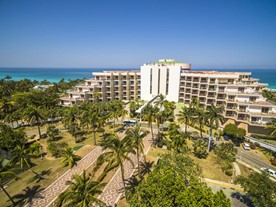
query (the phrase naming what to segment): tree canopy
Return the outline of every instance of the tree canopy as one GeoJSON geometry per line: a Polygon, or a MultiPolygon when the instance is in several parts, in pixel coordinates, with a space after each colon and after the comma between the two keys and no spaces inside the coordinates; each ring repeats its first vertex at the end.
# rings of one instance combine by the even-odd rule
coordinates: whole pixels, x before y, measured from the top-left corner
{"type": "Polygon", "coordinates": [[[255,173],[249,175],[249,177],[247,178],[240,176],[236,179],[236,183],[239,183],[244,189],[252,198],[252,200],[255,206],[260,207],[275,207],[276,205],[276,183],[270,179],[268,174],[264,172],[261,174],[255,172],[255,173]]]}
{"type": "Polygon", "coordinates": [[[156,167],[135,189],[135,193],[131,195],[129,200],[130,206],[144,207],[157,206],[161,206],[159,205],[170,207],[179,207],[177,206],[186,207],[184,206],[191,207],[205,206],[212,207],[230,207],[230,201],[221,190],[217,193],[213,193],[210,188],[207,187],[205,183],[202,183],[200,178],[201,170],[189,157],[177,154],[166,154],[161,157],[156,167]]]}

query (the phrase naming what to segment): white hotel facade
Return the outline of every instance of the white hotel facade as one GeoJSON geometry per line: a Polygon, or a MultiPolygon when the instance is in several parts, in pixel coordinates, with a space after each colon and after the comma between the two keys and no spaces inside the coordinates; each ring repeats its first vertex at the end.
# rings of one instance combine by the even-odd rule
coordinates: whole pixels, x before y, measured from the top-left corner
{"type": "Polygon", "coordinates": [[[143,64],[140,70],[132,71],[106,71],[93,73],[94,78],[85,80],[83,85],[76,86],[76,90],[70,91],[66,97],[61,98],[62,105],[69,106],[88,100],[93,101],[93,94],[96,90],[101,96],[99,100],[104,101],[115,99],[124,101],[128,101],[138,99],[149,101],[159,94],[163,94],[167,100],[187,104],[194,98],[198,99],[201,107],[205,108],[213,104],[216,106],[223,106],[224,110],[223,114],[227,120],[226,123],[235,123],[237,126],[245,128],[249,133],[255,133],[260,131],[266,123],[270,122],[272,118],[276,118],[276,105],[266,100],[261,94],[262,90],[266,88],[267,84],[259,83],[257,79],[251,78],[251,72],[228,72],[206,71],[192,71],[190,64],[177,62],[171,59],[164,59],[156,62],[143,64]]]}

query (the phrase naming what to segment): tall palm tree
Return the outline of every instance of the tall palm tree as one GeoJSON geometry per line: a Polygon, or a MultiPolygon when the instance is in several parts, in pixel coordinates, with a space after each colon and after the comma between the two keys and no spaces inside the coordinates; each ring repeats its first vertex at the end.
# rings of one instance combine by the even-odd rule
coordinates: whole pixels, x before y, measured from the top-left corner
{"type": "Polygon", "coordinates": [[[168,127],[168,135],[171,141],[172,148],[173,148],[176,153],[185,152],[189,151],[188,150],[188,148],[186,144],[186,140],[188,136],[188,133],[184,133],[180,131],[180,126],[176,123],[172,122],[174,123],[170,123],[170,125],[168,127]]]}
{"type": "Polygon", "coordinates": [[[78,107],[74,106],[70,108],[67,108],[64,113],[63,123],[65,126],[65,127],[69,128],[69,129],[72,133],[76,141],[76,134],[78,126],[79,116],[79,111],[78,107]]]}
{"type": "Polygon", "coordinates": [[[185,125],[185,133],[187,133],[187,127],[191,122],[192,117],[193,113],[192,113],[193,111],[191,107],[189,106],[190,107],[183,106],[185,107],[182,107],[180,112],[179,113],[178,115],[177,113],[178,119],[177,119],[180,123],[184,123],[185,125]]]}
{"type": "Polygon", "coordinates": [[[31,125],[36,124],[37,124],[39,136],[40,139],[41,137],[41,133],[40,126],[43,122],[45,120],[42,114],[42,110],[41,107],[37,107],[32,105],[30,105],[25,111],[24,113],[25,117],[27,120],[31,125]]]}
{"type": "Polygon", "coordinates": [[[141,129],[142,128],[138,125],[137,125],[133,128],[128,129],[126,133],[129,138],[130,139],[132,140],[134,148],[136,149],[136,153],[138,166],[138,173],[139,171],[139,160],[141,153],[144,155],[144,150],[143,152],[144,147],[143,140],[149,133],[149,131],[141,129]]]}
{"type": "Polygon", "coordinates": [[[81,125],[86,126],[91,128],[94,135],[94,145],[96,145],[96,133],[98,128],[99,128],[101,120],[100,121],[99,108],[98,110],[99,106],[96,104],[89,104],[89,105],[85,107],[81,116],[81,125]]]}
{"type": "Polygon", "coordinates": [[[99,196],[102,192],[101,188],[102,189],[105,184],[95,181],[94,181],[88,176],[87,175],[85,171],[84,171],[82,175],[78,175],[76,174],[72,176],[73,181],[68,181],[70,188],[64,192],[60,194],[58,198],[57,205],[55,206],[62,207],[73,207],[71,206],[80,207],[85,207],[94,206],[94,204],[97,204],[97,206],[106,206],[106,204],[99,199],[98,198],[98,194],[99,196]]]}
{"type": "Polygon", "coordinates": [[[62,162],[69,166],[71,168],[73,167],[76,161],[79,157],[79,156],[74,154],[74,150],[71,148],[67,148],[63,151],[62,155],[63,159],[62,162]]]}
{"type": "Polygon", "coordinates": [[[119,116],[118,106],[118,102],[115,100],[113,100],[109,102],[108,106],[109,110],[109,114],[110,116],[113,120],[113,132],[115,129],[115,122],[118,118],[120,115],[119,116]]]}
{"type": "Polygon", "coordinates": [[[12,197],[7,191],[4,186],[5,180],[6,182],[8,178],[12,178],[17,176],[16,175],[13,171],[8,165],[4,165],[3,161],[4,161],[3,157],[1,160],[0,158],[0,189],[4,192],[11,202],[12,202],[13,206],[17,206],[16,205],[12,197]]]}
{"type": "Polygon", "coordinates": [[[94,102],[99,102],[99,97],[100,99],[101,95],[98,91],[94,91],[92,95],[92,96],[94,100],[94,102]]]}
{"type": "Polygon", "coordinates": [[[118,135],[114,134],[106,134],[101,144],[103,148],[103,150],[107,150],[105,152],[101,154],[97,160],[96,165],[95,169],[94,167],[94,172],[96,172],[103,163],[107,162],[107,164],[105,168],[104,167],[103,175],[99,177],[99,180],[102,180],[106,174],[106,173],[115,168],[119,166],[121,170],[121,174],[124,190],[125,188],[125,181],[124,168],[123,164],[125,160],[128,160],[134,167],[134,164],[132,160],[131,160],[129,156],[131,153],[135,155],[135,151],[132,147],[132,140],[127,136],[126,136],[122,139],[119,138],[118,135]]]}
{"type": "Polygon", "coordinates": [[[206,120],[206,114],[205,110],[199,107],[196,107],[194,111],[193,117],[192,118],[194,123],[198,124],[200,132],[200,137],[203,138],[202,132],[204,124],[206,120]]]}
{"type": "Polygon", "coordinates": [[[214,127],[217,128],[221,122],[222,123],[224,120],[224,116],[220,113],[224,110],[223,109],[222,107],[217,107],[212,104],[211,106],[207,108],[206,115],[207,121],[210,127],[210,133],[208,145],[207,152],[208,154],[210,150],[211,136],[212,138],[212,131],[214,127]]]}
{"type": "Polygon", "coordinates": [[[163,116],[165,119],[164,114],[165,107],[164,109],[164,104],[166,100],[165,101],[165,96],[163,94],[159,94],[159,95],[156,101],[154,102],[155,104],[159,109],[159,114],[158,118],[160,119],[160,123],[162,127],[163,130],[163,121],[164,123],[163,116]]]}
{"type": "Polygon", "coordinates": [[[151,130],[152,138],[154,141],[154,137],[152,123],[155,119],[156,113],[157,113],[156,108],[151,105],[148,105],[145,109],[143,113],[143,119],[147,120],[148,122],[148,126],[149,126],[151,130]]]}
{"type": "Polygon", "coordinates": [[[20,144],[16,145],[16,146],[12,152],[12,158],[11,162],[14,163],[19,163],[21,171],[22,170],[26,169],[26,168],[37,176],[43,179],[43,176],[42,176],[36,172],[31,169],[31,152],[29,148],[23,143],[24,144],[20,144]]]}
{"type": "Polygon", "coordinates": [[[264,128],[269,129],[271,130],[271,135],[272,135],[276,134],[276,118],[273,118],[271,122],[266,124],[266,127],[264,128]]]}

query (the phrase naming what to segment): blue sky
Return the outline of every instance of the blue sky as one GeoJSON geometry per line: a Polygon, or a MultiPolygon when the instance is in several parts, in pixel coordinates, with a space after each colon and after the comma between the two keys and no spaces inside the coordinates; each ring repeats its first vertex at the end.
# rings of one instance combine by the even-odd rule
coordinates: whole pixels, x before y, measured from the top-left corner
{"type": "Polygon", "coordinates": [[[276,0],[158,0],[46,0],[0,0],[0,67],[71,67],[106,68],[110,67],[137,68],[142,64],[164,58],[173,58],[179,61],[191,63],[194,68],[276,68],[276,0]]]}

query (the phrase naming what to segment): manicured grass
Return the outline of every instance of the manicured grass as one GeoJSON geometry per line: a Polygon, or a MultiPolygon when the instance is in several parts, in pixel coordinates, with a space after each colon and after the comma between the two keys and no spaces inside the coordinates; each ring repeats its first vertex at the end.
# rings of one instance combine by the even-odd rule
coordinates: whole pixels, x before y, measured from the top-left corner
{"type": "Polygon", "coordinates": [[[191,156],[191,157],[194,161],[196,163],[202,168],[203,172],[203,177],[220,181],[225,182],[230,182],[231,177],[227,176],[221,169],[219,165],[216,163],[216,159],[214,154],[215,153],[211,152],[206,159],[200,159],[192,155],[191,156]]]}
{"type": "Polygon", "coordinates": [[[261,152],[268,161],[269,163],[270,161],[269,160],[273,158],[273,156],[271,152],[263,148],[258,148],[257,146],[257,151],[258,149],[260,153],[261,152]]]}
{"type": "Polygon", "coordinates": [[[117,206],[120,207],[130,207],[130,206],[127,202],[125,198],[126,197],[123,197],[118,201],[117,206]]]}
{"type": "Polygon", "coordinates": [[[248,177],[253,171],[253,170],[237,162],[237,163],[239,167],[241,172],[241,176],[248,177]]]}
{"type": "MultiPolygon", "coordinates": [[[[36,165],[31,169],[38,173],[42,173],[45,179],[40,180],[36,178],[34,174],[28,170],[19,175],[19,179],[10,181],[7,185],[6,189],[10,194],[12,196],[28,193],[29,198],[27,200],[35,194],[39,190],[44,189],[57,179],[58,176],[62,175],[65,171],[70,169],[61,162],[62,158],[53,158],[49,152],[42,161],[39,157],[31,160],[36,165]]],[[[88,135],[86,140],[82,143],[75,143],[75,139],[66,131],[62,130],[60,133],[60,140],[54,142],[64,142],[68,143],[68,146],[76,149],[76,154],[83,157],[94,149],[93,143],[93,135],[88,135]]],[[[10,206],[11,204],[5,194],[0,190],[0,206],[2,207],[10,206]]],[[[37,140],[42,145],[43,149],[42,152],[47,152],[47,138],[37,140]]],[[[33,132],[37,133],[37,127],[28,127],[25,129],[28,133],[33,132]]],[[[99,141],[101,133],[100,134],[96,133],[97,141],[99,141]]],[[[46,130],[47,126],[43,126],[42,130],[46,130]]],[[[111,172],[107,179],[109,179],[112,177],[111,172]]],[[[56,127],[63,127],[61,124],[56,127]]],[[[110,129],[106,128],[106,131],[110,131],[110,129]]]]}
{"type": "Polygon", "coordinates": [[[146,157],[147,161],[152,161],[157,162],[158,158],[163,154],[167,153],[169,151],[164,149],[159,148],[155,147],[157,148],[151,148],[148,153],[146,157]]]}
{"type": "MultiPolygon", "coordinates": [[[[19,179],[15,180],[13,180],[6,185],[7,187],[6,189],[10,194],[12,196],[20,195],[21,194],[26,197],[27,201],[38,190],[40,190],[47,187],[48,186],[55,180],[56,180],[58,176],[62,174],[67,170],[68,170],[68,167],[64,167],[63,162],[62,164],[61,159],[48,159],[40,160],[42,159],[37,159],[33,162],[37,165],[31,169],[38,173],[42,173],[44,178],[43,180],[35,179],[35,174],[34,174],[28,170],[19,175],[19,179]],[[35,191],[36,187],[38,189],[35,191]]],[[[4,206],[3,207],[11,205],[10,201],[7,202],[7,198],[5,194],[1,191],[0,192],[0,197],[3,199],[0,199],[0,206],[4,206]]],[[[18,199],[14,200],[18,201],[18,199]]]]}

